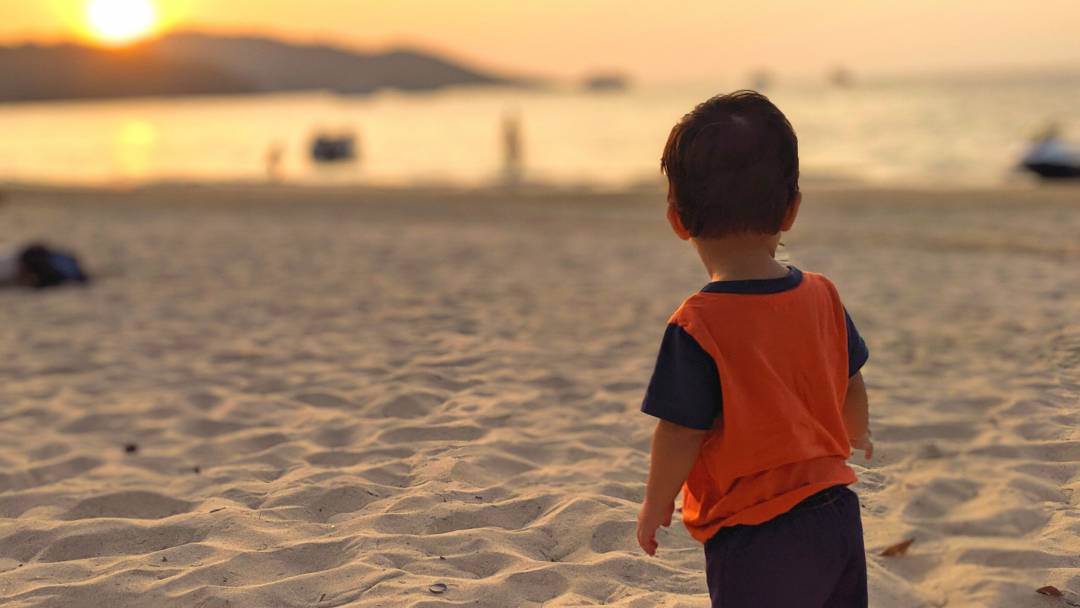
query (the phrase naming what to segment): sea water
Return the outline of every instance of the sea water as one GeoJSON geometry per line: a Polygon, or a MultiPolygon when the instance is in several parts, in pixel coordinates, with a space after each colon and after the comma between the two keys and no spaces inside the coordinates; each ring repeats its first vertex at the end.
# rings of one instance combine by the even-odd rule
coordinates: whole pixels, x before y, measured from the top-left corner
{"type": "MultiPolygon", "coordinates": [[[[34,103],[0,106],[0,181],[65,185],[130,185],[153,182],[245,182],[273,180],[309,184],[427,185],[482,186],[505,178],[505,123],[516,122],[520,131],[522,180],[535,183],[610,188],[659,182],[659,158],[671,126],[685,113],[711,95],[738,87],[701,86],[604,92],[491,88],[453,89],[430,93],[385,92],[365,97],[345,97],[322,93],[235,97],[34,103]],[[311,161],[312,138],[322,134],[355,134],[360,158],[328,167],[311,161]],[[281,160],[272,168],[269,159],[275,155],[281,160]]],[[[1017,179],[1016,162],[1034,134],[1056,122],[1067,137],[1080,142],[1080,77],[898,81],[854,84],[849,86],[805,85],[778,86],[763,91],[789,116],[799,137],[803,174],[806,179],[869,181],[879,183],[995,183],[1017,179]]]]}

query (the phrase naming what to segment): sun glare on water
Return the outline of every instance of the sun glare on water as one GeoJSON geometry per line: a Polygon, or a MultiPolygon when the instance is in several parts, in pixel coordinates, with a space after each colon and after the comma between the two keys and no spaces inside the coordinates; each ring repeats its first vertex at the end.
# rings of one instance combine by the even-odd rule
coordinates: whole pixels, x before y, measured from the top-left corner
{"type": "Polygon", "coordinates": [[[156,7],[150,0],[91,0],[86,6],[86,17],[91,31],[98,41],[105,44],[118,45],[134,42],[151,34],[157,29],[159,17],[156,7]]]}

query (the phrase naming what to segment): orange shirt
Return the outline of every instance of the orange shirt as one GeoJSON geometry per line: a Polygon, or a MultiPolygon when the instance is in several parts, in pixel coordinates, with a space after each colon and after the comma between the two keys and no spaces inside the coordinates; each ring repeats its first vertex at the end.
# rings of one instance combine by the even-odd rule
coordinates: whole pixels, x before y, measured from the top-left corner
{"type": "MultiPolygon", "coordinates": [[[[855,474],[846,462],[851,450],[841,413],[852,369],[848,335],[853,330],[834,286],[824,276],[792,270],[787,280],[790,287],[779,291],[725,290],[721,281],[690,297],[671,318],[672,327],[686,332],[715,365],[722,403],[683,489],[683,521],[693,537],[704,543],[723,526],[762,523],[787,511],[807,497],[830,486],[856,482],[855,474]]],[[[643,410],[651,414],[648,401],[666,398],[648,394],[643,410]]]]}

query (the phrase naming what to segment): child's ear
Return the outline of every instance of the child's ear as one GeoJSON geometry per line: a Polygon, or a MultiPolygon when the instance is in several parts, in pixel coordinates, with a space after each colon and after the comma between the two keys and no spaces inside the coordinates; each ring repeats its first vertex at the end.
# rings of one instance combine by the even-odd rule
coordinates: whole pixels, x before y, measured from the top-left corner
{"type": "Polygon", "coordinates": [[[669,205],[667,211],[667,218],[673,230],[679,238],[685,241],[691,238],[689,231],[685,228],[678,212],[673,205],[669,205]]]}
{"type": "Polygon", "coordinates": [[[781,232],[789,231],[792,227],[796,219],[801,204],[802,196],[802,192],[796,192],[785,213],[781,227],[781,232]]]}

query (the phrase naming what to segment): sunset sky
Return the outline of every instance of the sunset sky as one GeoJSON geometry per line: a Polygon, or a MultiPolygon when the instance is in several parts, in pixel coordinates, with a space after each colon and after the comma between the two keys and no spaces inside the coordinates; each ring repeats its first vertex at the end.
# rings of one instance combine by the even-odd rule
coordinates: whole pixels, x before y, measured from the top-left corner
{"type": "MultiPolygon", "coordinates": [[[[320,41],[367,50],[406,45],[442,52],[479,66],[511,72],[570,78],[596,71],[619,70],[645,82],[700,82],[741,76],[753,69],[768,68],[782,75],[814,77],[839,64],[860,74],[877,75],[1040,67],[1080,69],[1080,0],[595,0],[242,0],[150,0],[154,5],[157,30],[179,29],[268,35],[298,41],[320,41]]],[[[88,24],[88,0],[0,0],[0,43],[100,38],[88,24]]]]}

